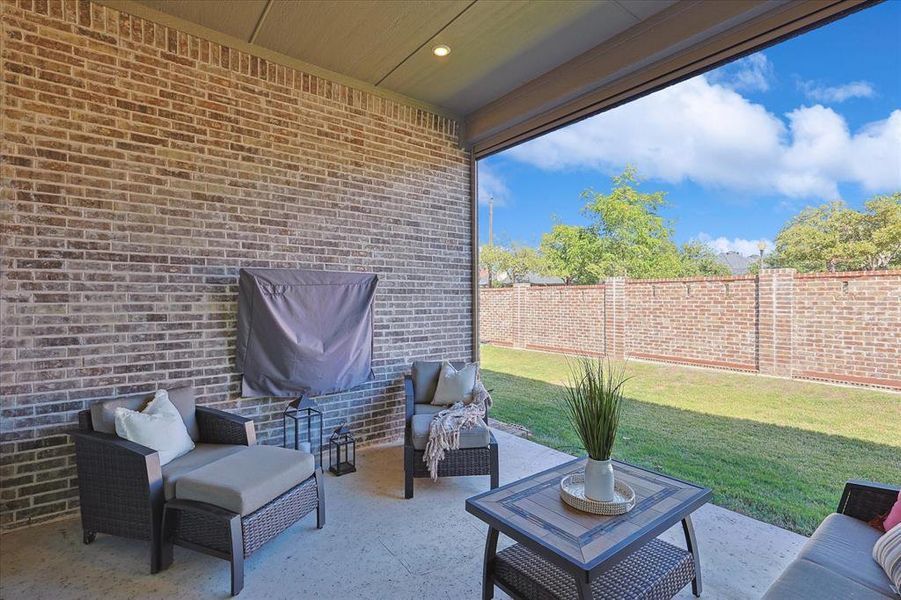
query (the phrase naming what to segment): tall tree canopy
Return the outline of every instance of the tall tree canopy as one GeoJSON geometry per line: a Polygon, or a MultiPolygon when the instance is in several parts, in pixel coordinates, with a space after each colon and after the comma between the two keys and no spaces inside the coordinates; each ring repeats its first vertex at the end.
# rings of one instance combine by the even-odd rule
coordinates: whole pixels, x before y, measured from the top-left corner
{"type": "Polygon", "coordinates": [[[680,252],[680,269],[679,276],[687,277],[698,276],[729,276],[731,272],[727,265],[720,261],[715,252],[707,245],[697,241],[684,243],[680,252]]]}
{"type": "Polygon", "coordinates": [[[522,283],[527,281],[530,273],[543,273],[547,271],[543,257],[535,248],[513,243],[509,248],[495,245],[484,245],[480,247],[479,256],[479,264],[481,269],[485,269],[488,273],[489,286],[493,285],[500,274],[505,274],[511,283],[522,283]]]}
{"type": "Polygon", "coordinates": [[[508,255],[508,251],[500,246],[489,244],[480,247],[479,252],[479,263],[481,268],[487,271],[487,278],[489,287],[493,286],[499,274],[504,270],[508,255]]]}
{"type": "Polygon", "coordinates": [[[681,262],[678,249],[671,239],[673,231],[670,225],[657,211],[666,205],[664,192],[643,193],[638,190],[640,184],[635,169],[629,165],[621,175],[613,176],[613,188],[608,194],[587,190],[581,195],[587,201],[583,211],[592,221],[591,229],[598,235],[600,248],[597,259],[593,262],[592,271],[597,277],[624,276],[635,278],[675,277],[681,270],[681,262]]]}
{"type": "Polygon", "coordinates": [[[540,273],[545,271],[543,260],[538,251],[534,248],[527,246],[515,245],[515,243],[509,251],[504,267],[508,275],[513,283],[524,283],[528,281],[528,275],[531,273],[540,273]]]}
{"type": "Polygon", "coordinates": [[[597,233],[590,228],[556,223],[551,231],[543,235],[540,246],[540,251],[544,258],[546,274],[562,278],[565,285],[583,285],[597,283],[598,277],[592,267],[599,260],[601,246],[597,233]]]}
{"type": "Polygon", "coordinates": [[[775,241],[776,249],[767,260],[768,266],[794,268],[801,272],[849,270],[872,270],[901,268],[901,193],[897,192],[890,195],[877,196],[867,201],[862,211],[855,210],[840,202],[834,202],[817,207],[808,207],[789,221],[778,234],[775,241]]]}

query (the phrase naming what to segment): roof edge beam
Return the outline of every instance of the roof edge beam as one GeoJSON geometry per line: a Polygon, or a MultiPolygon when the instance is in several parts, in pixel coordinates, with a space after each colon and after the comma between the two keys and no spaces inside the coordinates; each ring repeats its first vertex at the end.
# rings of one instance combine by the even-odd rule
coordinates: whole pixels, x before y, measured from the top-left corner
{"type": "Polygon", "coordinates": [[[615,107],[829,22],[878,2],[874,0],[805,0],[801,2],[746,0],[731,2],[707,2],[696,0],[683,0],[634,27],[527,83],[467,116],[464,133],[477,158],[482,158],[551,131],[615,107]]]}

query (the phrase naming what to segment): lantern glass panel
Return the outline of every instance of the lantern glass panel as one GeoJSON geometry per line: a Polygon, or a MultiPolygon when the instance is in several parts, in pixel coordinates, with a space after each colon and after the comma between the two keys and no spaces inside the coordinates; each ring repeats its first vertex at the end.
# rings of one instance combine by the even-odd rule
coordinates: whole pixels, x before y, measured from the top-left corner
{"type": "Polygon", "coordinates": [[[356,462],[356,443],[346,424],[342,423],[339,427],[335,429],[329,439],[329,455],[330,463],[329,470],[333,473],[338,476],[356,471],[355,460],[356,462]]]}

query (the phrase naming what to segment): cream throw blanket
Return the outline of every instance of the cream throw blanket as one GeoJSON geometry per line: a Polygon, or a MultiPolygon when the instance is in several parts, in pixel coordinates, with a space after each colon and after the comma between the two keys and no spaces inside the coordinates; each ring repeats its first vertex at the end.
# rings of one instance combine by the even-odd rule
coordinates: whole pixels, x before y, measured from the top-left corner
{"type": "Polygon", "coordinates": [[[445,458],[445,451],[459,449],[460,437],[460,430],[475,425],[484,419],[487,409],[491,404],[491,398],[481,381],[476,381],[472,401],[468,403],[458,402],[438,413],[430,423],[429,436],[424,453],[423,460],[428,466],[431,478],[435,482],[438,478],[438,463],[445,458]]]}

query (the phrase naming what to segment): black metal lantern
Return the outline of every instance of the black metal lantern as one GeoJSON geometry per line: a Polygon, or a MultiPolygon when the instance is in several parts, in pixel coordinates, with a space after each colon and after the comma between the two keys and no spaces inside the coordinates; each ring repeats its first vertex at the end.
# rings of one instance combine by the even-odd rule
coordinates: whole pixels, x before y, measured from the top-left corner
{"type": "Polygon", "coordinates": [[[304,395],[289,403],[283,414],[283,446],[287,448],[287,440],[288,418],[294,421],[294,450],[301,450],[300,432],[303,421],[306,425],[306,443],[309,447],[311,455],[315,450],[318,454],[318,464],[322,465],[324,448],[323,439],[323,411],[316,401],[309,397],[304,395]],[[313,422],[318,416],[318,443],[313,447],[313,422]]]}
{"type": "Polygon", "coordinates": [[[334,431],[329,439],[329,455],[330,463],[329,470],[337,476],[355,472],[355,440],[348,427],[346,422],[342,422],[334,431]]]}

